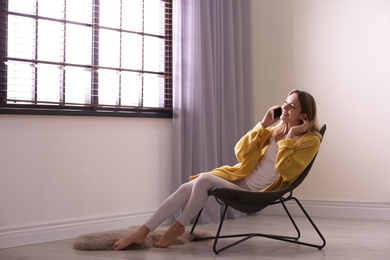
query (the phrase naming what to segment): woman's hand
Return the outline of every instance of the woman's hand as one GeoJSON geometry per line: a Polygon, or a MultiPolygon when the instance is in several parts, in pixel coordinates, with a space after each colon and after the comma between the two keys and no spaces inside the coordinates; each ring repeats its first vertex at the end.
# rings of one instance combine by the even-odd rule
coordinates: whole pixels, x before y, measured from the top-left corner
{"type": "Polygon", "coordinates": [[[303,123],[297,126],[292,127],[290,128],[288,133],[286,137],[287,138],[292,138],[297,135],[298,135],[305,133],[308,129],[310,121],[306,118],[301,120],[304,122],[303,123]]]}
{"type": "Polygon", "coordinates": [[[262,121],[261,122],[262,126],[265,128],[266,128],[279,121],[280,118],[273,118],[273,110],[274,110],[280,107],[280,105],[276,105],[278,106],[274,106],[269,109],[264,116],[262,121]]]}

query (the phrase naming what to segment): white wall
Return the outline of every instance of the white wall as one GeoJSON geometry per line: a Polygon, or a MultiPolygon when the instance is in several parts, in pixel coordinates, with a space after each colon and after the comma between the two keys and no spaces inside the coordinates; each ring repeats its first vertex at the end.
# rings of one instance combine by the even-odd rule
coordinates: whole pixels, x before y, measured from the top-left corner
{"type": "Polygon", "coordinates": [[[310,200],[380,204],[389,210],[390,196],[390,169],[388,148],[390,144],[389,134],[390,120],[388,101],[390,94],[390,0],[252,0],[253,20],[254,84],[255,121],[259,121],[268,107],[282,102],[290,89],[295,88],[306,90],[314,95],[318,104],[320,122],[329,126],[318,158],[311,174],[298,191],[299,197],[310,200]]]}
{"type": "Polygon", "coordinates": [[[29,116],[0,115],[0,145],[1,163],[0,186],[0,248],[77,236],[84,233],[115,228],[122,228],[142,223],[172,191],[172,128],[171,119],[114,118],[103,117],[29,116]]]}

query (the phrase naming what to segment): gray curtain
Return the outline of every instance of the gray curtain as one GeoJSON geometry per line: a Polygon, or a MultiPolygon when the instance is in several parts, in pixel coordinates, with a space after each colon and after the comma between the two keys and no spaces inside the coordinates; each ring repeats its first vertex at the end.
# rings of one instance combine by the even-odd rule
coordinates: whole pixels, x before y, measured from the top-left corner
{"type": "MultiPolygon", "coordinates": [[[[181,184],[188,181],[190,175],[208,171],[225,164],[232,165],[237,163],[234,151],[235,144],[246,132],[252,128],[252,72],[251,49],[251,23],[250,0],[174,0],[174,7],[174,103],[174,183],[176,188],[181,184]]],[[[221,207],[213,199],[209,199],[204,209],[200,223],[210,223],[219,221],[221,207]]],[[[241,213],[231,210],[228,214],[229,218],[241,217],[241,213]]]]}

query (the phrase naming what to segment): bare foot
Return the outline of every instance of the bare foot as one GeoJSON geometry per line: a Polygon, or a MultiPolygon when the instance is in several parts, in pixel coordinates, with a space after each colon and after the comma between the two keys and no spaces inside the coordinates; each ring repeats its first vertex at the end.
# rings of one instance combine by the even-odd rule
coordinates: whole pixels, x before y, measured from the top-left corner
{"type": "Polygon", "coordinates": [[[164,234],[154,245],[154,247],[161,248],[166,248],[170,246],[175,239],[184,233],[185,229],[185,228],[182,224],[177,221],[176,220],[164,234]]]}
{"type": "Polygon", "coordinates": [[[122,238],[115,242],[115,243],[112,248],[114,250],[120,250],[125,248],[132,244],[136,244],[140,245],[144,243],[147,235],[150,231],[145,225],[142,225],[135,231],[127,236],[122,238]]]}

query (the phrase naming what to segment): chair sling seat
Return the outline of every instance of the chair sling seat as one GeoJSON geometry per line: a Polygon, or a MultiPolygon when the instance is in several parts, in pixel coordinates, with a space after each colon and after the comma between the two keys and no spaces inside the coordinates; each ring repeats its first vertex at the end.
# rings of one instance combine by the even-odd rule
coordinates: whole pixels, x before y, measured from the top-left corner
{"type": "MultiPolygon", "coordinates": [[[[224,206],[218,229],[215,236],[196,239],[197,240],[214,239],[213,251],[216,254],[229,248],[245,241],[253,237],[264,237],[273,239],[322,249],[326,244],[325,239],[311,218],[297,198],[293,196],[293,190],[301,184],[310,171],[318,153],[317,153],[309,164],[294,182],[291,183],[284,188],[276,191],[268,191],[262,192],[238,190],[225,188],[213,188],[208,191],[209,196],[214,196],[218,203],[224,206]],[[221,236],[220,234],[226,214],[228,208],[230,207],[241,212],[252,214],[260,211],[267,207],[276,204],[281,204],[294,227],[297,233],[297,235],[293,237],[289,236],[255,233],[238,234],[221,236]],[[286,206],[284,203],[291,200],[295,201],[306,217],[322,241],[320,244],[307,243],[299,240],[301,235],[300,230],[286,206]],[[217,248],[218,240],[221,238],[231,238],[235,237],[244,237],[221,248],[217,248]]],[[[203,209],[198,214],[192,227],[191,234],[194,231],[203,209]]],[[[325,123],[321,128],[319,132],[324,136],[326,129],[325,123]]]]}

